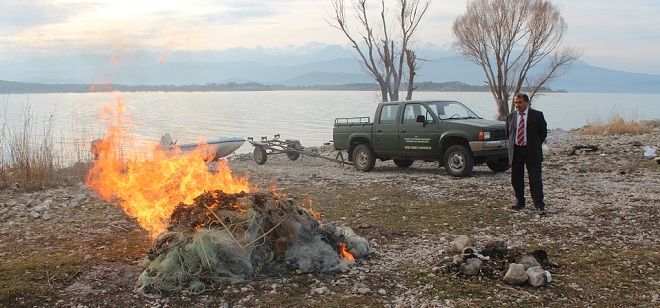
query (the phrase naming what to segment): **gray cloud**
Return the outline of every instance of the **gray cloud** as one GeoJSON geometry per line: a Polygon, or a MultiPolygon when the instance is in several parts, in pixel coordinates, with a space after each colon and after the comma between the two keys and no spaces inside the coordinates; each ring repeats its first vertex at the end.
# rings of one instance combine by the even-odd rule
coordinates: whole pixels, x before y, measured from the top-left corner
{"type": "Polygon", "coordinates": [[[77,14],[81,11],[92,7],[92,5],[83,3],[75,3],[64,6],[58,6],[46,1],[30,1],[8,0],[4,0],[0,2],[0,28],[18,28],[45,25],[47,24],[56,23],[67,20],[71,16],[77,14]]]}
{"type": "MultiPolygon", "coordinates": [[[[237,23],[262,18],[276,16],[284,14],[289,10],[298,7],[303,7],[307,6],[318,5],[318,3],[310,0],[229,0],[221,2],[224,9],[221,13],[215,13],[211,12],[203,16],[203,21],[211,23],[237,23]]],[[[217,2],[210,1],[206,4],[216,3],[217,2]]]]}
{"type": "Polygon", "coordinates": [[[267,17],[278,15],[280,13],[273,8],[260,6],[255,6],[251,7],[234,7],[220,13],[213,13],[202,16],[202,21],[206,23],[213,23],[232,24],[267,17]]]}

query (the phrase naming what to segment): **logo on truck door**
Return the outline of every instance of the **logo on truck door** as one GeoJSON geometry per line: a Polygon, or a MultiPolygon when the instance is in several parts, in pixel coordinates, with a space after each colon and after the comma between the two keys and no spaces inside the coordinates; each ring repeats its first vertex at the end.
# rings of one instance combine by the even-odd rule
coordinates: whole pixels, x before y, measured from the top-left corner
{"type": "Polygon", "coordinates": [[[404,149],[409,150],[430,150],[432,149],[430,145],[431,139],[432,138],[418,137],[414,136],[416,137],[404,137],[404,143],[407,145],[404,145],[404,149]]]}

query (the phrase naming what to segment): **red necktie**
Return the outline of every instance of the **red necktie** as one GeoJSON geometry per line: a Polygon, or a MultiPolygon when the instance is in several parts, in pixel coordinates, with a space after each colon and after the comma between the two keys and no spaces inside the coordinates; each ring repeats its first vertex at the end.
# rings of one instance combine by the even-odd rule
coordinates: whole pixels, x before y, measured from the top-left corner
{"type": "Polygon", "coordinates": [[[524,136],[525,126],[524,117],[524,113],[519,113],[519,117],[520,119],[517,131],[517,144],[520,146],[524,146],[524,136]]]}

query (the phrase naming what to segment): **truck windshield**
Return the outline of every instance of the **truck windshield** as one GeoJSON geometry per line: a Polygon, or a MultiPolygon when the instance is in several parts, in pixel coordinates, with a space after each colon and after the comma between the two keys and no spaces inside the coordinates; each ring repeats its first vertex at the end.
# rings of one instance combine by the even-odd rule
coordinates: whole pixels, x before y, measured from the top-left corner
{"type": "Polygon", "coordinates": [[[452,119],[469,119],[473,118],[480,119],[481,117],[461,103],[454,101],[440,101],[436,102],[429,102],[428,105],[431,110],[437,115],[439,119],[443,120],[452,119]]]}

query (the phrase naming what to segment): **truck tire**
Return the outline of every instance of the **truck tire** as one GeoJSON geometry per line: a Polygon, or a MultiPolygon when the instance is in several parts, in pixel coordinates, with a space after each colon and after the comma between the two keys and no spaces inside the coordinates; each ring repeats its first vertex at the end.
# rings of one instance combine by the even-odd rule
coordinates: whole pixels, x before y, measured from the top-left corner
{"type": "Polygon", "coordinates": [[[443,164],[446,170],[450,175],[458,177],[464,177],[470,175],[472,171],[474,163],[474,158],[470,149],[463,145],[451,145],[447,150],[444,155],[443,160],[443,164]]]}
{"type": "Polygon", "coordinates": [[[503,172],[507,171],[510,167],[508,158],[497,158],[499,159],[490,160],[486,162],[487,166],[494,172],[503,172]]]}
{"type": "Polygon", "coordinates": [[[413,160],[397,159],[393,159],[394,162],[397,167],[402,168],[406,168],[410,167],[413,163],[414,162],[413,160]]]}
{"type": "Polygon", "coordinates": [[[262,146],[256,145],[255,146],[253,153],[253,157],[256,163],[260,165],[262,165],[266,163],[267,159],[267,155],[266,151],[262,146]]]}
{"type": "Polygon", "coordinates": [[[366,144],[357,145],[353,151],[353,157],[352,161],[356,169],[363,172],[367,172],[371,171],[374,167],[376,158],[373,150],[370,145],[366,144]]]}

